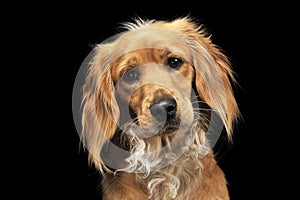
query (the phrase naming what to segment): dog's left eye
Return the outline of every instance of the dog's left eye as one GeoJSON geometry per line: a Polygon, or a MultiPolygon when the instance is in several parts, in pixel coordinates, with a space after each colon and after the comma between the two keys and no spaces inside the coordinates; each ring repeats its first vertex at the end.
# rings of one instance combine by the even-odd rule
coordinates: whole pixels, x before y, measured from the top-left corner
{"type": "Polygon", "coordinates": [[[125,72],[122,78],[124,81],[130,84],[134,83],[135,81],[139,80],[140,76],[140,73],[138,69],[137,68],[133,68],[125,72]]]}
{"type": "Polygon", "coordinates": [[[183,63],[184,62],[180,59],[175,57],[169,57],[167,61],[167,65],[172,68],[176,68],[180,67],[183,63]]]}

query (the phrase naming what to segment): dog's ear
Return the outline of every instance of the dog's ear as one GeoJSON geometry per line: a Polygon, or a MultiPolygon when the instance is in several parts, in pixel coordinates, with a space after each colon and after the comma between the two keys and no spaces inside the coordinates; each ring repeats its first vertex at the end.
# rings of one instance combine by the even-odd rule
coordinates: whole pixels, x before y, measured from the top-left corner
{"type": "Polygon", "coordinates": [[[103,146],[108,140],[112,138],[117,128],[117,121],[119,117],[119,109],[114,94],[114,86],[111,75],[111,69],[110,67],[111,61],[109,60],[110,56],[113,52],[112,44],[97,45],[93,51],[93,57],[90,63],[83,89],[82,110],[82,131],[81,138],[84,148],[88,150],[90,163],[96,166],[102,173],[104,168],[107,170],[101,158],[100,153],[103,146]]]}
{"type": "Polygon", "coordinates": [[[231,83],[236,83],[231,69],[228,60],[225,55],[212,44],[209,42],[207,48],[205,48],[201,45],[194,49],[193,56],[193,64],[195,68],[195,82],[196,88],[198,93],[201,97],[220,117],[229,136],[232,131],[233,124],[239,115],[239,111],[233,92],[232,88],[231,83]]]}
{"type": "Polygon", "coordinates": [[[239,116],[239,111],[233,92],[231,84],[236,82],[235,81],[232,70],[228,59],[217,46],[212,43],[210,37],[206,33],[202,27],[197,25],[188,18],[184,18],[173,21],[173,26],[182,28],[175,30],[183,33],[184,37],[187,41],[187,43],[190,47],[192,55],[192,61],[195,68],[195,83],[197,91],[201,97],[220,117],[229,136],[231,135],[233,124],[239,116]]]}

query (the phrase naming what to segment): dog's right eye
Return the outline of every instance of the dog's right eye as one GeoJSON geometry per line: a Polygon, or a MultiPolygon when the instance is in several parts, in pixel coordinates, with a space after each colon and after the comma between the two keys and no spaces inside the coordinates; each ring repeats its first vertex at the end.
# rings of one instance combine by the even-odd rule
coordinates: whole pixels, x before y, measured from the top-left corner
{"type": "Polygon", "coordinates": [[[122,75],[122,80],[130,84],[134,83],[134,82],[139,80],[140,76],[140,73],[138,69],[137,68],[133,68],[125,72],[123,76],[122,75]]]}
{"type": "Polygon", "coordinates": [[[172,68],[175,69],[180,67],[183,63],[184,62],[180,59],[175,57],[169,57],[167,60],[167,65],[172,68]]]}

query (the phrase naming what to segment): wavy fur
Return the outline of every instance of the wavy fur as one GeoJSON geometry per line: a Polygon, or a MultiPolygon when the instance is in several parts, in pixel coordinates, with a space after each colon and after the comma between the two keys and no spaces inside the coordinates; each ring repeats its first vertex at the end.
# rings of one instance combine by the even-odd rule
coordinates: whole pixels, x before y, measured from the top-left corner
{"type": "MultiPolygon", "coordinates": [[[[201,111],[209,111],[214,110],[219,116],[230,139],[234,123],[240,114],[232,91],[231,82],[235,82],[232,69],[227,58],[217,46],[213,44],[202,26],[197,25],[191,18],[185,17],[170,21],[143,20],[139,19],[131,23],[124,23],[125,32],[119,36],[114,41],[96,46],[94,59],[91,61],[83,90],[83,99],[82,103],[83,109],[82,123],[83,129],[81,137],[84,147],[88,150],[90,162],[96,166],[103,175],[102,187],[104,200],[109,200],[152,199],[150,200],[173,199],[229,199],[225,178],[223,173],[216,162],[206,134],[210,120],[210,116],[201,111]],[[178,39],[170,42],[168,51],[174,51],[180,54],[190,65],[190,72],[183,72],[188,77],[198,96],[189,98],[196,103],[203,103],[208,107],[193,109],[189,116],[194,116],[192,123],[188,124],[182,131],[177,133],[181,143],[182,155],[170,164],[161,168],[161,164],[167,160],[172,159],[178,146],[169,145],[174,138],[169,136],[157,136],[145,139],[140,137],[143,133],[147,134],[147,129],[139,127],[134,120],[130,120],[119,126],[117,121],[122,115],[116,96],[119,90],[115,88],[120,75],[119,67],[123,65],[122,56],[127,54],[150,55],[144,51],[152,52],[154,56],[166,51],[161,41],[156,41],[156,35],[167,40],[173,37],[178,39]],[[106,142],[111,141],[116,145],[131,153],[119,169],[112,169],[107,165],[100,153],[103,148],[109,148],[106,142]],[[141,32],[145,31],[146,35],[148,30],[152,33],[158,33],[148,40],[141,40],[141,32]],[[163,143],[170,149],[165,152],[149,153],[164,147],[163,143]],[[168,38],[163,35],[163,30],[168,31],[168,38]],[[192,144],[185,149],[184,143],[192,144]]],[[[146,86],[148,91],[156,86],[146,86]]],[[[156,90],[163,91],[163,87],[156,90]]],[[[170,91],[167,95],[174,95],[170,91]]],[[[145,97],[148,93],[142,92],[145,97]]],[[[136,120],[142,120],[138,116],[136,120]]]]}

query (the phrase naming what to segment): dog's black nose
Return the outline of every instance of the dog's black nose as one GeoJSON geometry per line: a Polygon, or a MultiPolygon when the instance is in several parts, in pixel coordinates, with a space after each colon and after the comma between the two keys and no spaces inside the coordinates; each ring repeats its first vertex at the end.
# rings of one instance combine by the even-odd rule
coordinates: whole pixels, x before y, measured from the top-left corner
{"type": "Polygon", "coordinates": [[[158,121],[161,122],[165,122],[175,118],[176,114],[177,106],[176,100],[170,97],[167,97],[155,102],[155,103],[150,106],[150,112],[153,117],[158,121]]]}

